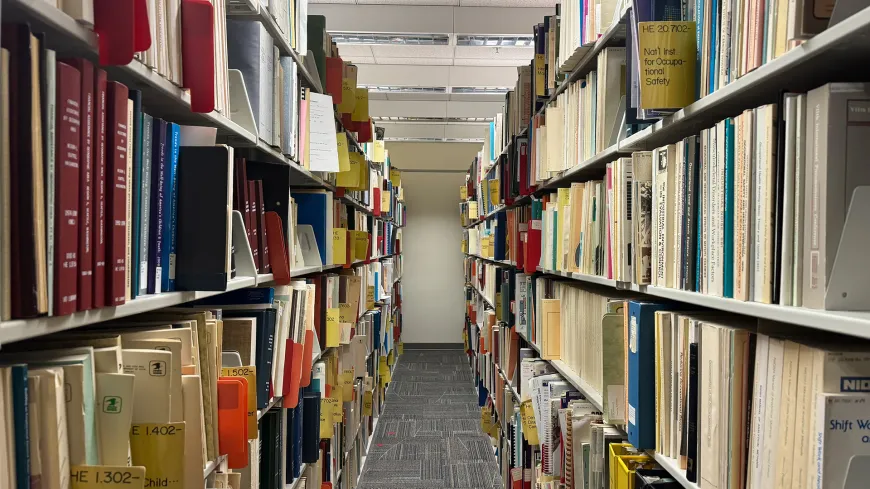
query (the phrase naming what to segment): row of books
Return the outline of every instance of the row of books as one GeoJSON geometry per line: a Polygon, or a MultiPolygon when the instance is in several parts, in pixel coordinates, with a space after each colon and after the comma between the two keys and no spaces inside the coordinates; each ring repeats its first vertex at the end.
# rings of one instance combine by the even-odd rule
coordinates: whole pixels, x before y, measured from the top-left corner
{"type": "Polygon", "coordinates": [[[594,275],[613,280],[693,291],[724,298],[825,309],[825,294],[855,188],[870,183],[865,172],[857,168],[862,126],[845,115],[870,100],[866,84],[828,84],[804,94],[785,94],[780,103],[752,109],[672,145],[624,157],[606,165],[604,178],[574,184],[532,200],[528,210],[521,207],[498,212],[492,220],[469,230],[469,253],[499,260],[509,260],[531,273],[537,268],[594,275]],[[824,122],[808,124],[808,117],[824,122]]]}
{"type": "Polygon", "coordinates": [[[362,315],[349,306],[366,305],[352,287],[361,277],[350,273],[294,281],[287,287],[241,290],[178,308],[163,310],[111,322],[99,328],[63,333],[31,342],[5,345],[2,362],[10,366],[0,369],[0,404],[5,414],[0,461],[11,488],[31,487],[34,479],[55,487],[66,487],[82,466],[131,466],[152,481],[178,476],[180,487],[200,487],[206,463],[227,456],[220,472],[239,479],[239,488],[280,487],[301,476],[302,464],[326,460],[332,475],[341,469],[350,441],[365,423],[371,433],[373,406],[379,412],[388,375],[378,389],[379,373],[370,366],[396,358],[393,304],[371,305],[362,315]],[[331,310],[341,310],[342,339],[331,346],[331,310]],[[269,409],[277,398],[284,409],[269,409]],[[321,409],[329,409],[327,422],[321,416],[321,409]],[[337,452],[332,461],[323,454],[337,452]]]}
{"type": "Polygon", "coordinates": [[[575,456],[572,476],[570,441],[564,437],[571,427],[570,399],[562,398],[565,393],[587,400],[599,423],[608,424],[620,440],[630,443],[629,450],[639,456],[650,450],[669,461],[667,465],[701,487],[770,487],[780,484],[797,487],[848,487],[859,469],[854,461],[867,456],[858,427],[868,395],[853,380],[867,375],[870,346],[847,338],[796,330],[778,323],[750,320],[721,313],[693,312],[674,304],[647,301],[632,294],[517,273],[515,322],[494,321],[495,310],[475,307],[469,308],[468,346],[484,358],[477,358],[482,386],[490,393],[481,396],[482,402],[490,401],[500,420],[528,434],[529,423],[522,415],[520,401],[542,402],[542,397],[561,398],[548,415],[544,401],[534,413],[536,442],[524,440],[542,448],[540,475],[578,480],[578,467],[591,470],[575,456]],[[569,383],[556,374],[555,362],[559,372],[572,374],[569,383]],[[539,385],[532,378],[553,375],[539,385]],[[555,390],[542,390],[550,381],[555,390]],[[519,414],[514,424],[509,421],[513,413],[519,414]]]}
{"type": "MultiPolygon", "coordinates": [[[[295,190],[291,191],[291,217],[290,240],[292,244],[290,263],[293,269],[315,266],[336,265],[350,265],[356,262],[371,260],[401,252],[402,231],[401,226],[377,216],[388,216],[392,211],[381,213],[381,201],[374,202],[375,215],[361,211],[354,205],[335,198],[333,192],[326,190],[295,190]]],[[[392,196],[385,204],[389,210],[393,204],[401,209],[403,204],[394,204],[392,196]]],[[[380,195],[380,191],[373,194],[380,195]]]]}
{"type": "Polygon", "coordinates": [[[672,475],[655,462],[650,454],[631,445],[623,428],[609,421],[599,408],[560,375],[550,362],[538,358],[535,350],[521,346],[526,341],[518,335],[516,329],[506,324],[487,325],[487,319],[493,310],[481,310],[483,322],[476,309],[469,316],[463,333],[475,373],[482,414],[480,427],[492,437],[505,487],[519,488],[612,488],[657,487],[677,489],[682,487],[672,475]]]}

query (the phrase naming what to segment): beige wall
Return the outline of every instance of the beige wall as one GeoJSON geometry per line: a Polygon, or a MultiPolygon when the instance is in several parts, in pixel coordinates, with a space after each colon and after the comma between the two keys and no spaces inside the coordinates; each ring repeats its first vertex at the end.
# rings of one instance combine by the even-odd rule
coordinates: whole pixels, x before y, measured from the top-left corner
{"type": "Polygon", "coordinates": [[[403,273],[404,316],[403,341],[407,343],[462,343],[462,329],[464,320],[463,257],[460,248],[462,233],[458,215],[459,188],[465,181],[465,172],[482,145],[459,143],[389,143],[385,146],[389,151],[391,163],[403,170],[402,179],[407,207],[407,226],[403,231],[404,268],[403,273]]]}
{"type": "Polygon", "coordinates": [[[460,170],[464,171],[468,169],[473,159],[482,147],[482,143],[441,143],[387,142],[385,146],[389,152],[391,163],[403,170],[460,170]]]}

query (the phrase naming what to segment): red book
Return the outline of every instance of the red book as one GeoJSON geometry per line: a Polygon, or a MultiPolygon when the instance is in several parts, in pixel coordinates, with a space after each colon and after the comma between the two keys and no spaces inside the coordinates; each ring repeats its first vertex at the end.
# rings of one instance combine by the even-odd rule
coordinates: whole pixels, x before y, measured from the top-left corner
{"type": "Polygon", "coordinates": [[[284,244],[285,242],[282,228],[283,224],[276,211],[265,212],[265,225],[268,231],[267,236],[271,250],[269,257],[274,280],[277,285],[288,285],[291,279],[287,252],[284,244]]]}
{"type": "Polygon", "coordinates": [[[356,128],[358,132],[357,140],[361,143],[374,141],[372,128],[371,119],[366,120],[368,121],[358,122],[356,128]]]}
{"type": "Polygon", "coordinates": [[[126,65],[132,61],[136,48],[136,31],[135,24],[136,17],[134,0],[94,0],[94,30],[98,35],[98,46],[100,63],[104,65],[126,65]]]}
{"type": "Polygon", "coordinates": [[[214,8],[210,0],[182,0],[181,6],[182,12],[182,25],[181,29],[182,43],[182,57],[183,87],[190,89],[191,107],[192,112],[205,113],[213,111],[215,107],[215,69],[214,56],[215,46],[214,23],[214,8]]]}
{"type": "Polygon", "coordinates": [[[77,301],[76,294],[78,278],[77,258],[78,254],[79,230],[78,210],[79,202],[80,156],[82,110],[81,109],[81,74],[77,69],[63,62],[58,62],[56,68],[56,120],[55,211],[55,259],[53,292],[54,296],[54,315],[67,315],[76,311],[77,301]]]}
{"type": "Polygon", "coordinates": [[[268,230],[267,231],[264,203],[262,180],[256,180],[256,195],[258,214],[255,214],[255,218],[258,219],[258,227],[260,234],[258,238],[258,243],[262,266],[261,273],[271,273],[270,255],[269,251],[268,230]]]}
{"type": "Polygon", "coordinates": [[[93,158],[92,175],[94,215],[92,230],[93,266],[92,270],[93,294],[93,307],[98,308],[105,307],[106,303],[105,283],[106,279],[106,211],[107,207],[106,198],[107,129],[106,97],[107,85],[107,76],[105,71],[98,69],[95,73],[94,112],[95,120],[93,143],[93,158]]]}
{"type": "Polygon", "coordinates": [[[257,218],[259,210],[257,207],[256,190],[256,181],[248,181],[247,184],[248,188],[249,218],[251,233],[251,237],[250,244],[256,269],[257,269],[258,273],[262,270],[261,265],[261,261],[259,251],[259,219],[257,218]]]}
{"type": "Polygon", "coordinates": [[[381,212],[381,190],[379,187],[375,187],[372,194],[373,214],[375,216],[380,216],[381,212]]]}
{"type": "Polygon", "coordinates": [[[78,69],[81,75],[81,89],[80,104],[81,116],[80,131],[81,141],[79,145],[79,193],[78,214],[79,236],[77,261],[78,265],[77,310],[87,310],[93,308],[93,248],[92,244],[94,211],[93,186],[93,157],[95,127],[94,96],[94,86],[95,74],[93,64],[85,59],[75,58],[63,61],[78,69]]]}
{"type": "Polygon", "coordinates": [[[340,104],[342,101],[342,82],[344,67],[344,61],[339,57],[326,57],[326,93],[331,95],[333,104],[340,104]]]}
{"type": "Polygon", "coordinates": [[[134,0],[134,47],[135,51],[140,52],[145,51],[150,48],[152,42],[150,28],[149,20],[147,12],[147,0],[134,0]]]}
{"type": "Polygon", "coordinates": [[[107,83],[107,153],[106,172],[108,176],[106,189],[107,213],[106,230],[107,238],[106,301],[109,306],[125,304],[126,284],[126,221],[127,155],[126,151],[128,134],[127,120],[128,88],[124,85],[113,81],[107,83]]]}

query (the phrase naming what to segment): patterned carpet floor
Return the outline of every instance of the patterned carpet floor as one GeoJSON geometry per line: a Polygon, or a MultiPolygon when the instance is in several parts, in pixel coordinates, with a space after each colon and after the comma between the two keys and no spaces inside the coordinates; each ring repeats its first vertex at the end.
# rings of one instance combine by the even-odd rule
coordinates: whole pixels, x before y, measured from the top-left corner
{"type": "Polygon", "coordinates": [[[460,350],[405,350],[395,368],[389,388],[383,413],[378,421],[358,487],[364,489],[499,489],[503,487],[489,437],[481,431],[476,389],[466,355],[460,350]]]}

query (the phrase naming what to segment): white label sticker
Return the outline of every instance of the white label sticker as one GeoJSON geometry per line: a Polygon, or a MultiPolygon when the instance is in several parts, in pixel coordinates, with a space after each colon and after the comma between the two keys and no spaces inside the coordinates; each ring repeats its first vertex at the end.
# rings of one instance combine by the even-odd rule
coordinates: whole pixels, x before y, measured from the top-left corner
{"type": "Polygon", "coordinates": [[[140,265],[140,283],[143,283],[147,284],[147,267],[148,263],[147,261],[143,261],[140,265]]]}
{"type": "Polygon", "coordinates": [[[634,425],[636,425],[635,409],[634,406],[633,406],[629,404],[628,409],[628,420],[629,424],[634,425]]]}
{"type": "Polygon", "coordinates": [[[170,280],[175,280],[176,260],[176,254],[171,253],[169,256],[169,272],[168,270],[170,280]]]}
{"type": "Polygon", "coordinates": [[[541,220],[533,220],[532,222],[531,220],[532,229],[535,230],[541,230],[542,228],[541,220]]]}
{"type": "Polygon", "coordinates": [[[155,289],[154,293],[157,294],[161,293],[162,279],[162,267],[156,267],[155,278],[155,289]]]}
{"type": "Polygon", "coordinates": [[[630,333],[629,342],[629,348],[632,353],[637,353],[637,322],[636,317],[632,316],[630,320],[630,328],[629,335],[630,333]]]}
{"type": "Polygon", "coordinates": [[[625,413],[624,412],[625,401],[624,396],[624,385],[607,385],[607,406],[606,406],[608,417],[612,423],[613,421],[624,420],[625,413]]]}

